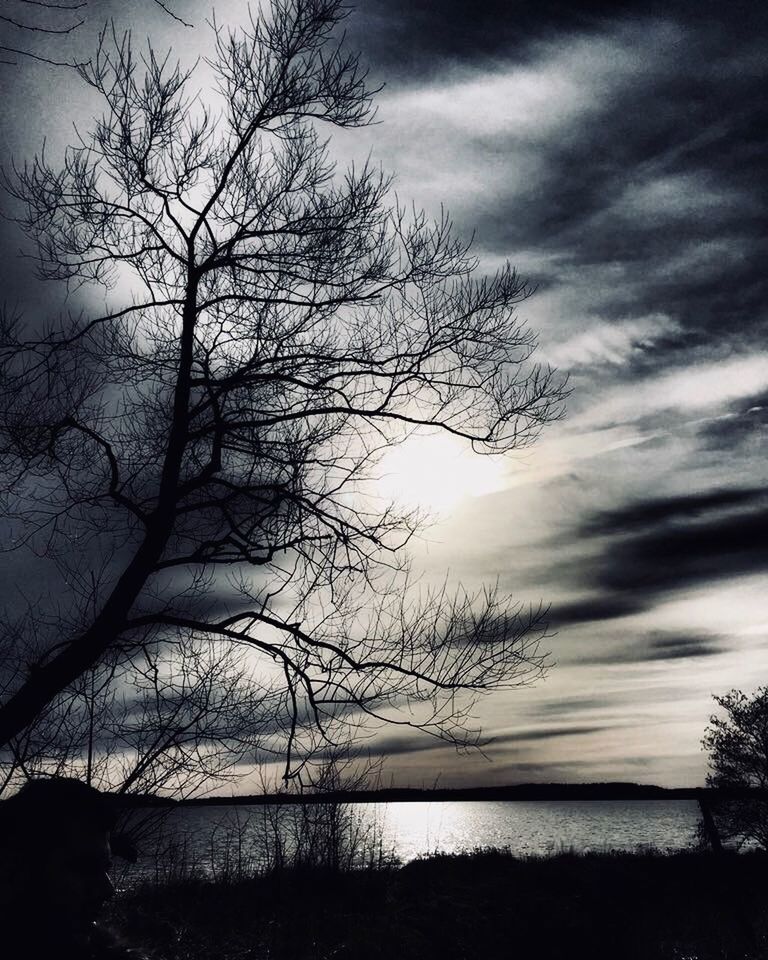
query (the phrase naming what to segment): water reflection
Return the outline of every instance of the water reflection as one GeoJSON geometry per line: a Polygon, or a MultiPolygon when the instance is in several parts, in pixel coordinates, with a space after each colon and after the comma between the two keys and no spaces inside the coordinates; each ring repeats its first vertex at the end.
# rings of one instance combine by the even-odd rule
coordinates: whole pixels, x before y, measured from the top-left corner
{"type": "Polygon", "coordinates": [[[580,851],[611,849],[629,851],[639,848],[680,849],[693,844],[698,813],[695,801],[579,801],[541,802],[506,801],[406,802],[375,805],[368,815],[379,818],[384,837],[403,861],[438,851],[454,853],[479,847],[507,848],[521,856],[553,854],[565,849],[580,851]]]}
{"type": "Polygon", "coordinates": [[[194,874],[215,877],[237,876],[275,867],[279,857],[286,864],[294,857],[342,856],[349,865],[371,864],[394,858],[403,863],[435,852],[455,853],[481,848],[506,848],[518,856],[545,856],[564,851],[631,851],[649,847],[665,850],[681,849],[693,845],[699,809],[694,801],[637,801],[487,801],[399,802],[383,804],[350,804],[335,808],[321,805],[252,806],[242,805],[182,807],[171,810],[143,852],[140,863],[126,875],[126,884],[141,879],[183,879],[194,874]],[[337,847],[327,850],[328,838],[335,832],[337,847]]]}

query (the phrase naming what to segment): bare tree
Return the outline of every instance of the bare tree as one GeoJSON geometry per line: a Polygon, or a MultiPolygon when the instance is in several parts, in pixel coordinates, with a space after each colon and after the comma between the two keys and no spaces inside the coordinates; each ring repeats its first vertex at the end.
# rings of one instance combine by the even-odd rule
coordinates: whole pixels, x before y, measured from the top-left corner
{"type": "MultiPolygon", "coordinates": [[[[710,771],[707,776],[707,786],[727,792],[747,791],[751,789],[768,790],[768,687],[760,687],[751,697],[736,689],[714,699],[724,713],[712,715],[702,743],[709,756],[710,771]]],[[[739,847],[748,842],[768,850],[768,802],[758,799],[730,799],[717,801],[713,806],[713,813],[717,829],[723,840],[735,842],[739,847]]]]}
{"type": "MultiPolygon", "coordinates": [[[[55,56],[50,54],[47,46],[42,50],[33,42],[40,39],[56,41],[58,47],[67,46],[70,38],[84,23],[85,0],[74,0],[60,3],[47,0],[18,0],[13,4],[6,4],[0,18],[3,34],[0,43],[0,64],[15,66],[20,59],[31,59],[57,66],[77,66],[74,59],[61,59],[62,54],[55,56]]],[[[62,56],[67,55],[66,48],[62,56]]]]}
{"type": "Polygon", "coordinates": [[[62,315],[36,335],[16,317],[6,317],[0,341],[0,435],[12,547],[34,549],[57,565],[62,585],[55,614],[27,616],[8,642],[15,675],[6,670],[0,716],[0,744],[19,736],[64,690],[111,658],[132,657],[145,646],[188,635],[261,655],[271,685],[279,682],[288,704],[288,767],[341,722],[353,728],[371,718],[417,726],[464,743],[472,693],[531,680],[541,672],[542,611],[525,611],[492,588],[476,594],[410,590],[398,574],[401,552],[419,520],[376,500],[373,479],[381,453],[419,427],[448,431],[487,455],[524,447],[561,411],[562,386],[550,370],[530,364],[535,339],[514,312],[531,291],[508,266],[492,277],[476,276],[476,262],[445,216],[436,224],[389,201],[387,178],[370,164],[340,172],[330,161],[321,126],[356,127],[371,121],[371,100],[358,59],[333,38],[344,11],[338,0],[278,0],[235,33],[215,25],[214,90],[195,91],[193,74],[150,50],[137,57],[129,37],[106,36],[80,75],[104,100],[104,114],[56,166],[43,154],[5,177],[42,278],[63,281],[75,297],[102,286],[112,303],[105,311],[62,315]]]}
{"type": "MultiPolygon", "coordinates": [[[[0,37],[0,64],[15,66],[22,60],[32,60],[58,67],[77,67],[80,63],[75,53],[73,38],[89,19],[89,3],[85,0],[6,0],[0,20],[3,33],[0,37]]],[[[154,5],[178,23],[188,27],[193,25],[181,17],[165,0],[150,0],[154,5]]]]}
{"type": "Polygon", "coordinates": [[[88,671],[49,705],[32,725],[11,741],[6,754],[0,791],[25,779],[42,775],[73,776],[109,792],[130,795],[169,793],[183,799],[238,777],[238,763],[278,753],[284,740],[283,720],[286,710],[283,691],[268,689],[255,678],[253,664],[248,665],[229,644],[204,643],[189,636],[174,642],[144,648],[130,658],[111,658],[88,671]]]}

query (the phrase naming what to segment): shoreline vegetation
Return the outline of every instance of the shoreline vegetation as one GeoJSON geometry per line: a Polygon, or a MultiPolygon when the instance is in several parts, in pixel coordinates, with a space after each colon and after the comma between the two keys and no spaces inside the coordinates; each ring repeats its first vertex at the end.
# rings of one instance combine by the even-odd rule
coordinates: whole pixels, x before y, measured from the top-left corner
{"type": "Polygon", "coordinates": [[[242,880],[194,881],[133,889],[115,902],[110,919],[130,943],[163,960],[267,960],[412,960],[456,960],[509,958],[548,960],[588,957],[592,960],[750,960],[767,955],[768,919],[764,890],[768,856],[760,851],[716,857],[707,852],[579,853],[565,852],[544,858],[518,858],[503,850],[480,850],[457,855],[434,855],[399,866],[387,863],[366,869],[348,870],[295,866],[242,880]]]}
{"type": "Polygon", "coordinates": [[[556,849],[547,855],[521,855],[508,848],[480,848],[452,854],[436,852],[402,863],[386,845],[378,823],[365,823],[353,803],[464,800],[699,800],[702,810],[725,791],[615,783],[525,784],[502,788],[343,790],[319,794],[270,794],[240,797],[214,797],[160,806],[158,823],[176,807],[252,805],[253,812],[232,811],[233,820],[202,844],[160,834],[143,849],[153,851],[157,862],[149,874],[124,880],[107,919],[127,942],[155,960],[385,960],[506,960],[512,954],[520,960],[746,960],[768,957],[767,852],[752,849],[739,852],[703,844],[683,850],[639,847],[634,851],[556,849]]]}
{"type": "MultiPolygon", "coordinates": [[[[386,845],[378,823],[363,822],[352,804],[371,802],[478,800],[699,800],[702,814],[710,801],[735,795],[729,791],[619,783],[523,784],[500,788],[340,790],[321,794],[267,794],[165,802],[159,797],[158,824],[176,807],[253,806],[253,812],[232,811],[233,820],[201,845],[180,837],[146,834],[144,848],[157,858],[151,873],[117,882],[120,894],[110,907],[107,921],[127,942],[154,960],[447,960],[580,960],[764,960],[768,953],[768,900],[765,896],[768,852],[753,849],[737,851],[705,843],[683,850],[640,846],[634,851],[556,849],[547,855],[521,855],[508,848],[479,848],[457,853],[436,852],[402,863],[386,845]]],[[[765,797],[765,791],[740,791],[737,796],[765,797]]]]}

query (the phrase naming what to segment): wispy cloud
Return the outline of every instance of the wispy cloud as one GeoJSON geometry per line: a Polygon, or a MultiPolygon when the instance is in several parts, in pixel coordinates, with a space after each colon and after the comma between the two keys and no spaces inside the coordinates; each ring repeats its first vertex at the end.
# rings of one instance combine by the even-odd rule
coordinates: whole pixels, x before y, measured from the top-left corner
{"type": "Polygon", "coordinates": [[[585,329],[562,343],[548,344],[542,352],[546,360],[556,367],[571,371],[577,367],[599,366],[605,364],[616,367],[625,365],[640,352],[652,349],[660,339],[681,332],[677,322],[662,314],[654,314],[645,317],[609,322],[598,318],[585,329]]]}

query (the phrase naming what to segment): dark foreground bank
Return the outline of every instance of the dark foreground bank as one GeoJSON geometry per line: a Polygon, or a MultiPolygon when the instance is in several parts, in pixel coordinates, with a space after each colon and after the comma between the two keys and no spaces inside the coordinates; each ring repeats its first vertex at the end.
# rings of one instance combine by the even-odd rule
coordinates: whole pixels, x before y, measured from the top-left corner
{"type": "Polygon", "coordinates": [[[753,958],[768,957],[768,858],[763,854],[728,855],[720,859],[705,853],[662,855],[563,855],[547,859],[519,860],[499,851],[453,856],[437,856],[409,863],[406,867],[342,873],[297,869],[238,883],[195,883],[139,890],[116,901],[111,918],[130,942],[168,960],[326,960],[390,958],[401,960],[489,960],[493,958],[621,960],[753,958]]]}

